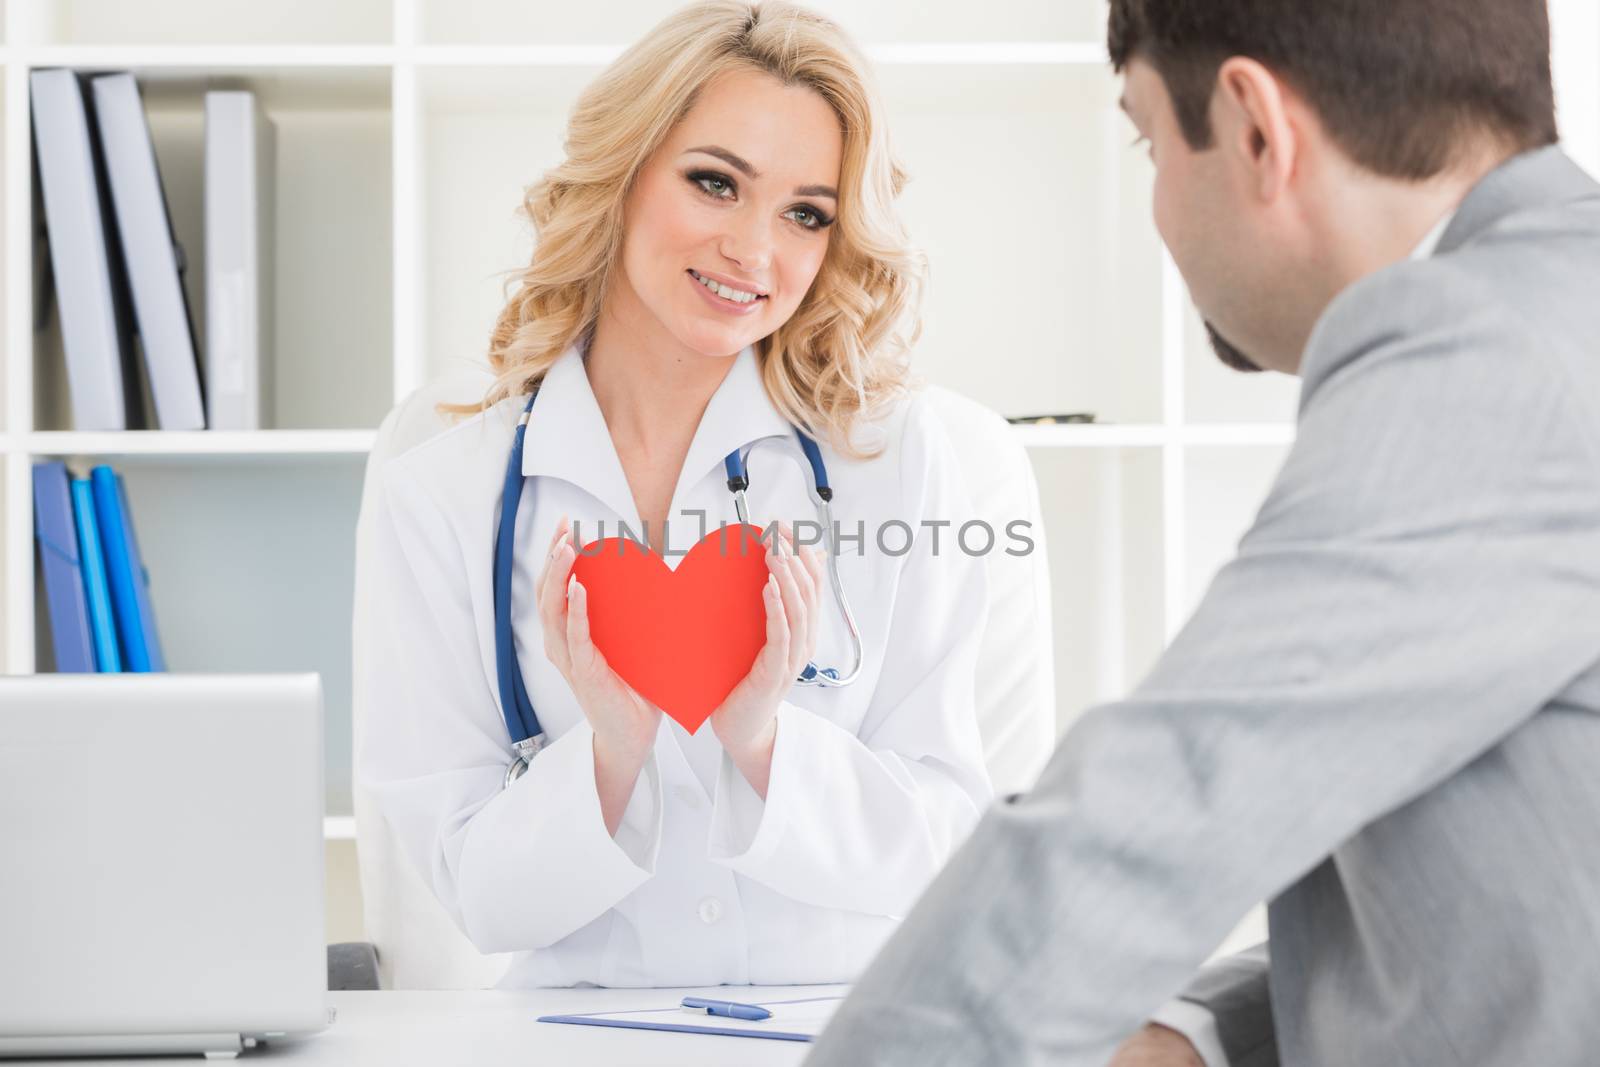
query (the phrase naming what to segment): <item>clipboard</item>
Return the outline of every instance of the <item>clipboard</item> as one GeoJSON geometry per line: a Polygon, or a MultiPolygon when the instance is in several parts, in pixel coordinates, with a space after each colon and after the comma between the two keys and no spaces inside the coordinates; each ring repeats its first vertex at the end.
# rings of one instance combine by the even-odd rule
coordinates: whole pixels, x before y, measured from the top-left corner
{"type": "Polygon", "coordinates": [[[752,1021],[688,1014],[679,1006],[661,1008],[540,1016],[537,1022],[800,1042],[811,1042],[821,1032],[844,997],[838,995],[758,1003],[773,1014],[768,1020],[752,1021]],[[697,1021],[674,1022],[674,1018],[697,1021]]]}

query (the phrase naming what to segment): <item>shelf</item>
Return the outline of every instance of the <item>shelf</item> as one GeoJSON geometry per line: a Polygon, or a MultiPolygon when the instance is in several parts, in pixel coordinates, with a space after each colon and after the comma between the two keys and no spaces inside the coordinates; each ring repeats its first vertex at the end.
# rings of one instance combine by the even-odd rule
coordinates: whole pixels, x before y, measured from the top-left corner
{"type": "Polygon", "coordinates": [[[1284,423],[1230,424],[1191,424],[1181,427],[1177,435],[1177,443],[1194,447],[1230,446],[1286,446],[1294,442],[1296,427],[1292,424],[1284,423]]]}
{"type": "MultiPolygon", "coordinates": [[[[0,436],[0,451],[19,451],[37,455],[217,457],[333,456],[366,454],[371,449],[376,430],[267,430],[254,433],[132,431],[117,433],[38,432],[0,436]]],[[[1018,425],[1011,427],[1024,447],[1095,449],[1141,448],[1174,445],[1197,447],[1281,447],[1293,442],[1296,430],[1292,424],[1203,424],[1172,427],[1156,424],[1058,424],[1054,425],[1018,425]]]]}
{"type": "Polygon", "coordinates": [[[1018,425],[1013,428],[1024,445],[1031,448],[1132,448],[1177,445],[1191,447],[1226,446],[1284,446],[1294,441],[1295,429],[1292,424],[1257,424],[1184,425],[1172,427],[1160,425],[1072,424],[1044,425],[1018,425]]]}
{"type": "MultiPolygon", "coordinates": [[[[622,43],[523,45],[467,44],[425,45],[405,49],[389,45],[109,45],[82,44],[7,46],[0,53],[3,60],[33,67],[69,67],[86,69],[171,68],[176,69],[389,67],[404,63],[425,67],[602,67],[626,50],[622,43]]],[[[1016,42],[898,42],[864,46],[871,61],[886,66],[920,65],[929,66],[1103,66],[1108,60],[1102,43],[1060,41],[1016,42]]]]}
{"type": "Polygon", "coordinates": [[[115,0],[8,0],[7,39],[14,44],[31,45],[126,43],[133,44],[177,42],[184,46],[223,46],[241,44],[321,45],[390,42],[394,34],[394,0],[272,0],[206,0],[201,4],[115,0]]]}
{"type": "MultiPolygon", "coordinates": [[[[1091,42],[1043,41],[1035,42],[963,42],[935,43],[898,42],[863,46],[870,60],[886,66],[910,65],[959,66],[990,65],[1102,65],[1108,61],[1104,45],[1091,42]]],[[[623,44],[600,43],[596,44],[508,45],[476,44],[423,45],[397,52],[397,58],[424,67],[475,67],[604,66],[626,50],[623,44]]]]}
{"type": "Polygon", "coordinates": [[[1012,428],[1024,446],[1032,448],[1105,448],[1156,447],[1166,444],[1174,435],[1166,426],[1150,425],[1055,424],[1051,425],[1017,425],[1012,428]]]}
{"type": "Polygon", "coordinates": [[[71,44],[65,45],[9,46],[9,61],[36,67],[68,67],[90,69],[169,68],[180,69],[241,68],[282,68],[311,69],[345,67],[390,67],[397,61],[396,48],[386,45],[92,45],[71,44]]]}
{"type": "Polygon", "coordinates": [[[335,456],[364,454],[370,451],[376,432],[372,430],[331,430],[319,431],[269,430],[254,432],[181,432],[139,431],[91,433],[45,431],[13,436],[30,453],[41,455],[213,457],[335,456]]]}
{"type": "MultiPolygon", "coordinates": [[[[852,38],[867,50],[886,42],[925,42],[1102,41],[1106,20],[1104,0],[1012,0],[1004,5],[947,4],[934,6],[919,0],[812,0],[806,7],[838,22],[852,38]]],[[[531,4],[523,0],[415,0],[418,39],[431,44],[559,43],[581,45],[641,40],[679,5],[655,0],[609,0],[598,15],[593,7],[579,4],[531,4]]]]}
{"type": "MultiPolygon", "coordinates": [[[[1060,118],[1064,108],[1076,119],[1087,104],[1098,121],[1115,109],[1112,76],[1105,70],[1103,47],[1063,42],[982,45],[892,44],[869,50],[881,68],[879,82],[891,111],[988,114],[1001,110],[1060,118]],[[953,81],[949,66],[973,67],[953,81]],[[1093,78],[1092,86],[1064,78],[1093,78]]],[[[425,118],[446,114],[506,114],[553,117],[564,125],[570,106],[598,71],[623,51],[616,45],[421,46],[408,52],[419,69],[420,106],[425,118]]],[[[550,147],[560,149],[560,130],[550,147]]]]}
{"type": "Polygon", "coordinates": [[[869,45],[864,48],[870,60],[883,65],[1010,65],[1017,64],[1040,65],[1092,65],[1098,67],[1109,62],[1104,44],[1094,42],[1042,41],[1038,42],[989,42],[914,43],[869,45]]]}

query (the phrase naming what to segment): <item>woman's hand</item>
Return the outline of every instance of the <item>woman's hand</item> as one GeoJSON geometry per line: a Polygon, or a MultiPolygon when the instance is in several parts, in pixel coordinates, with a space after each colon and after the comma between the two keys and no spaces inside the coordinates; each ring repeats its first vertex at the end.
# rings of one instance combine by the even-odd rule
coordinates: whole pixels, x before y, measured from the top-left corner
{"type": "Polygon", "coordinates": [[[638,775],[653,747],[662,713],[633,690],[612,669],[590,638],[586,591],[571,572],[577,555],[569,520],[563,516],[551,543],[551,549],[535,587],[546,656],[568,683],[593,731],[596,782],[608,832],[615,834],[638,775]]]}
{"type": "Polygon", "coordinates": [[[766,617],[766,640],[749,673],[709,717],[715,734],[741,773],[763,799],[766,795],[775,740],[777,708],[811,659],[816,648],[818,607],[823,576],[820,555],[807,545],[795,550],[792,533],[785,524],[767,552],[769,575],[763,594],[766,617]]]}

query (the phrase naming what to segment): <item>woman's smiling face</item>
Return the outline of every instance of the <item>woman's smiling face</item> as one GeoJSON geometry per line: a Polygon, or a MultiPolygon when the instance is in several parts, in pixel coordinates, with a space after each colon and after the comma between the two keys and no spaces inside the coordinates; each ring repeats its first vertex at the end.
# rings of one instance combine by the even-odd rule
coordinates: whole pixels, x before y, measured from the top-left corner
{"type": "Polygon", "coordinates": [[[793,315],[822,266],[836,209],[844,138],[835,112],[812,88],[785,85],[768,74],[737,70],[714,79],[640,170],[625,203],[624,235],[615,310],[645,336],[662,331],[689,352],[712,357],[728,357],[772,333],[793,315]]]}

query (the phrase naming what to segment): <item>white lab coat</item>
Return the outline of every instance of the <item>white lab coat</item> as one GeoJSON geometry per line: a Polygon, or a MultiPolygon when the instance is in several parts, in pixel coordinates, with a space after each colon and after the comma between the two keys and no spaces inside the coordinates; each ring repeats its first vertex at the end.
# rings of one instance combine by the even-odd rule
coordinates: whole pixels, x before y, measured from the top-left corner
{"type": "MultiPolygon", "coordinates": [[[[523,398],[510,398],[387,463],[376,502],[370,565],[374,628],[365,682],[371,707],[356,770],[441,902],[481,951],[517,953],[501,986],[782,984],[849,981],[858,974],[991,800],[974,713],[974,668],[985,604],[984,562],[958,549],[954,533],[967,515],[951,444],[920,400],[911,398],[873,429],[888,450],[871,460],[851,461],[822,445],[835,493],[835,516],[847,535],[866,522],[865,548],[845,543],[838,567],[867,649],[862,677],[843,690],[796,686],[780,708],[768,796],[763,802],[725,756],[708,722],[693,737],[666,716],[614,838],[604,827],[593,774],[592,732],[569,687],[545,656],[532,592],[558,519],[571,515],[591,541],[599,519],[642,529],[628,485],[576,348],[550,368],[525,435],[523,501],[517,518],[513,610],[515,641],[528,693],[551,742],[508,790],[501,785],[512,752],[498,701],[493,627],[492,554],[504,473],[523,398]],[[897,518],[918,532],[910,553],[880,553],[874,531],[897,518]],[[935,556],[923,519],[948,519],[935,556]]],[[[751,521],[815,519],[808,467],[789,426],[767,399],[753,350],[738,356],[697,428],[673,496],[668,550],[684,552],[703,532],[686,511],[704,509],[710,527],[737,521],[721,460],[734,447],[749,446],[751,521]]],[[[851,650],[831,593],[824,590],[817,663],[848,670],[851,650]]],[[[884,542],[898,552],[905,531],[890,527],[884,542]]]]}

